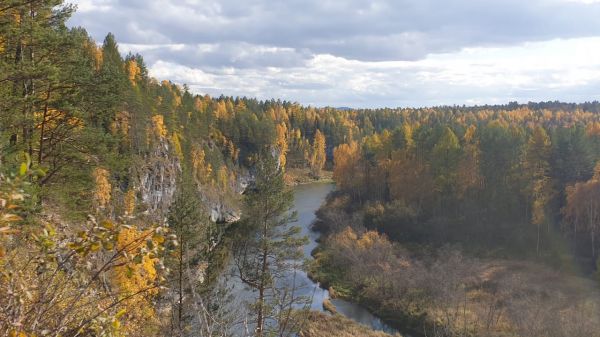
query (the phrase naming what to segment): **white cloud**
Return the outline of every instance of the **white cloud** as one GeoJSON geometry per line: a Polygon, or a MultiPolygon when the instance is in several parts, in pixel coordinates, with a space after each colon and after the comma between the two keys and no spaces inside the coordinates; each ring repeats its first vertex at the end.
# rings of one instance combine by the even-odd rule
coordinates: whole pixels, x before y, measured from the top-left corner
{"type": "Polygon", "coordinates": [[[366,2],[356,0],[342,1],[302,0],[271,1],[263,0],[234,1],[186,0],[178,1],[148,0],[74,0],[81,6],[71,23],[84,25],[100,41],[109,30],[115,32],[124,52],[138,52],[143,55],[153,76],[186,84],[199,93],[253,96],[264,99],[279,98],[315,105],[349,106],[364,107],[451,104],[502,103],[511,100],[527,101],[552,100],[581,101],[597,99],[600,92],[600,0],[377,0],[366,2]]]}
{"type": "Polygon", "coordinates": [[[151,74],[160,78],[172,79],[180,83],[186,83],[199,93],[257,96],[262,99],[279,98],[300,101],[304,104],[365,107],[386,106],[416,106],[446,104],[499,103],[511,100],[531,101],[560,99],[570,101],[592,100],[600,95],[600,59],[593,55],[600,55],[600,37],[530,43],[513,47],[471,48],[455,53],[432,55],[423,60],[414,61],[366,62],[345,59],[330,55],[317,55],[302,67],[289,68],[239,69],[234,72],[231,68],[208,72],[179,65],[160,61],[151,67],[151,74]],[[594,92],[595,96],[580,96],[579,92],[594,92]]]}
{"type": "Polygon", "coordinates": [[[91,12],[107,12],[112,9],[112,5],[113,1],[111,0],[78,0],[73,2],[77,5],[78,11],[82,13],[91,12]]]}

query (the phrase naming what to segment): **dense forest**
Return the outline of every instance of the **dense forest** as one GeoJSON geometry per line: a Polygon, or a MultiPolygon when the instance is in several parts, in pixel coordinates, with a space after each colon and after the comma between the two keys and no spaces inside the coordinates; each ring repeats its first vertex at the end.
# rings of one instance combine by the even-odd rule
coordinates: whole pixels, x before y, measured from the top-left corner
{"type": "MultiPolygon", "coordinates": [[[[192,94],[187,86],[151,78],[142,55],[122,55],[112,33],[100,45],[82,28],[68,28],[66,22],[76,9],[60,0],[8,0],[0,2],[0,334],[11,336],[228,336],[231,316],[223,310],[224,290],[215,285],[216,275],[230,252],[239,264],[241,280],[261,294],[274,290],[272,265],[286,265],[303,241],[277,229],[290,220],[291,196],[286,184],[293,184],[298,173],[317,179],[332,170],[337,189],[322,211],[321,229],[329,235],[321,252],[322,273],[348,263],[365,266],[387,260],[393,270],[402,270],[409,256],[455,243],[466,255],[491,258],[521,258],[569,273],[575,265],[591,278],[598,258],[600,223],[600,103],[570,104],[555,102],[472,107],[458,106],[362,110],[310,107],[286,101],[192,94]],[[375,245],[371,256],[337,256],[334,252],[357,251],[375,245]],[[269,263],[260,256],[270,256],[279,263],[269,263]],[[255,239],[247,230],[263,233],[255,239]]],[[[299,331],[307,315],[275,308],[263,295],[251,307],[255,335],[291,336],[299,331]]],[[[428,285],[455,267],[433,263],[413,272],[427,276],[428,285]]],[[[395,309],[407,315],[409,306],[422,318],[426,310],[409,301],[395,309]]],[[[353,292],[375,280],[342,280],[353,292]]],[[[457,333],[453,324],[438,336],[469,336],[457,333]]],[[[365,297],[378,304],[381,289],[365,297]]],[[[462,258],[453,250],[446,258],[453,263],[462,258]]],[[[404,275],[398,286],[419,282],[404,275]]],[[[403,288],[396,293],[407,298],[416,294],[403,288]]],[[[453,285],[465,284],[457,275],[453,285]]],[[[382,272],[391,281],[400,279],[382,272]]],[[[471,261],[474,269],[484,263],[471,261]]]]}
{"type": "Polygon", "coordinates": [[[553,240],[564,239],[575,255],[596,260],[597,210],[597,184],[600,177],[599,113],[582,105],[569,108],[559,105],[533,105],[480,110],[453,108],[426,111],[410,110],[399,112],[404,118],[397,126],[336,147],[333,154],[334,174],[338,189],[366,208],[366,227],[384,232],[396,241],[445,243],[450,242],[474,242],[489,249],[514,249],[506,252],[544,256],[561,253],[553,240]]]}

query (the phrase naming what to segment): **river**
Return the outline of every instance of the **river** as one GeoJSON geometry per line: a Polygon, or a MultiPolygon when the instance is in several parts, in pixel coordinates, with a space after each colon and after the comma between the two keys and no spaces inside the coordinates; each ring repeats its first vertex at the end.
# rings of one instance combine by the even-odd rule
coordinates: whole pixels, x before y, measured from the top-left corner
{"type": "MultiPolygon", "coordinates": [[[[327,183],[312,183],[300,185],[294,187],[294,208],[297,212],[298,216],[298,221],[292,224],[301,228],[301,235],[306,235],[309,239],[309,243],[304,246],[304,254],[306,259],[312,259],[311,252],[318,245],[317,241],[320,235],[319,233],[311,230],[312,225],[316,219],[315,213],[324,201],[328,193],[334,189],[333,184],[327,183]]],[[[330,299],[339,313],[357,322],[377,330],[393,333],[398,331],[385,323],[358,304],[340,299],[330,299]]],[[[330,297],[327,290],[320,287],[318,283],[313,282],[304,271],[298,271],[287,276],[287,282],[293,282],[299,290],[300,295],[312,297],[311,310],[323,311],[322,301],[330,297]]],[[[254,295],[244,287],[239,280],[233,276],[227,281],[233,289],[233,294],[238,300],[243,299],[247,299],[254,295]]]]}

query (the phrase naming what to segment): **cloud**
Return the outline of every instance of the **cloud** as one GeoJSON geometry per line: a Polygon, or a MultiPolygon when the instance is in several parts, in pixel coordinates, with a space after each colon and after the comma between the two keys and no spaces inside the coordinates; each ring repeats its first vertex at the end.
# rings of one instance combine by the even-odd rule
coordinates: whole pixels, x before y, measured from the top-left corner
{"type": "Polygon", "coordinates": [[[77,3],[79,13],[96,12],[109,12],[112,8],[111,3],[113,2],[110,0],[78,0],[77,3]]]}
{"type": "Polygon", "coordinates": [[[188,66],[212,68],[225,67],[247,68],[256,67],[291,67],[303,65],[312,55],[306,52],[298,51],[292,48],[275,47],[256,45],[242,42],[238,43],[190,44],[159,44],[155,45],[137,44],[121,44],[122,49],[136,53],[143,54],[147,62],[152,63],[159,60],[184,64],[188,66]]]}
{"type": "Polygon", "coordinates": [[[231,46],[241,44],[263,47],[289,49],[298,53],[327,54],[364,61],[409,60],[421,59],[432,53],[455,51],[468,47],[515,44],[527,41],[540,41],[555,38],[568,38],[600,35],[600,4],[589,2],[546,0],[421,0],[417,1],[401,0],[348,1],[310,0],[271,1],[267,0],[222,0],[217,2],[201,0],[173,1],[143,0],[75,0],[84,10],[73,17],[72,24],[88,27],[92,35],[100,39],[111,29],[124,44],[179,44],[194,45],[223,43],[231,46]],[[100,15],[93,8],[101,8],[104,14],[100,15]]]}
{"type": "Polygon", "coordinates": [[[591,100],[599,94],[600,64],[592,55],[600,55],[600,0],[373,0],[369,1],[301,0],[274,1],[264,0],[178,0],[75,0],[80,9],[70,21],[70,25],[82,25],[99,41],[110,31],[115,33],[124,52],[140,52],[147,62],[153,76],[189,84],[192,89],[201,93],[280,98],[315,105],[349,105],[357,107],[487,103],[555,99],[579,101],[591,100]]]}
{"type": "Polygon", "coordinates": [[[600,54],[600,37],[530,43],[514,47],[482,47],[466,49],[458,53],[432,55],[423,60],[411,61],[367,62],[346,59],[329,55],[318,55],[303,66],[288,68],[265,68],[227,69],[207,71],[174,63],[159,61],[151,69],[152,74],[160,78],[169,78],[179,83],[187,83],[194,91],[214,95],[224,94],[242,96],[253,96],[262,99],[280,98],[320,106],[326,105],[364,107],[429,106],[434,105],[502,103],[515,100],[523,102],[560,99],[568,101],[580,101],[591,100],[600,95],[600,59],[593,56],[600,54]]]}

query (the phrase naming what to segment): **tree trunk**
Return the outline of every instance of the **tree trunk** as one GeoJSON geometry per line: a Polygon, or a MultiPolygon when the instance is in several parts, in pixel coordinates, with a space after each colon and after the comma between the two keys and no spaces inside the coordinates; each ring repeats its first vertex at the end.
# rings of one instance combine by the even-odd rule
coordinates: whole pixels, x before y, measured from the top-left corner
{"type": "Polygon", "coordinates": [[[540,225],[538,222],[537,227],[537,235],[536,252],[536,253],[539,258],[540,239],[540,225]]]}
{"type": "Polygon", "coordinates": [[[595,256],[595,237],[594,224],[593,207],[591,199],[588,208],[588,213],[590,230],[592,251],[592,257],[594,260],[595,256]]]}
{"type": "Polygon", "coordinates": [[[178,269],[179,274],[178,285],[179,289],[178,310],[178,319],[177,326],[178,330],[177,335],[182,336],[182,329],[183,297],[183,270],[184,250],[183,243],[180,248],[179,261],[179,271],[178,269]]]}
{"type": "Polygon", "coordinates": [[[44,141],[46,120],[48,115],[49,109],[49,101],[51,93],[50,88],[51,87],[48,87],[48,91],[46,96],[46,100],[45,104],[44,109],[42,120],[40,127],[39,147],[38,160],[38,164],[41,165],[43,160],[43,143],[44,141]]]}
{"type": "MultiPolygon", "coordinates": [[[[265,278],[268,272],[268,255],[269,251],[268,246],[265,241],[263,243],[263,250],[261,260],[261,269],[259,287],[259,293],[257,311],[257,316],[256,337],[262,337],[264,332],[265,317],[264,312],[264,303],[266,286],[265,282],[265,278]]],[[[263,240],[267,240],[268,236],[268,222],[264,219],[263,226],[263,240]]]]}

